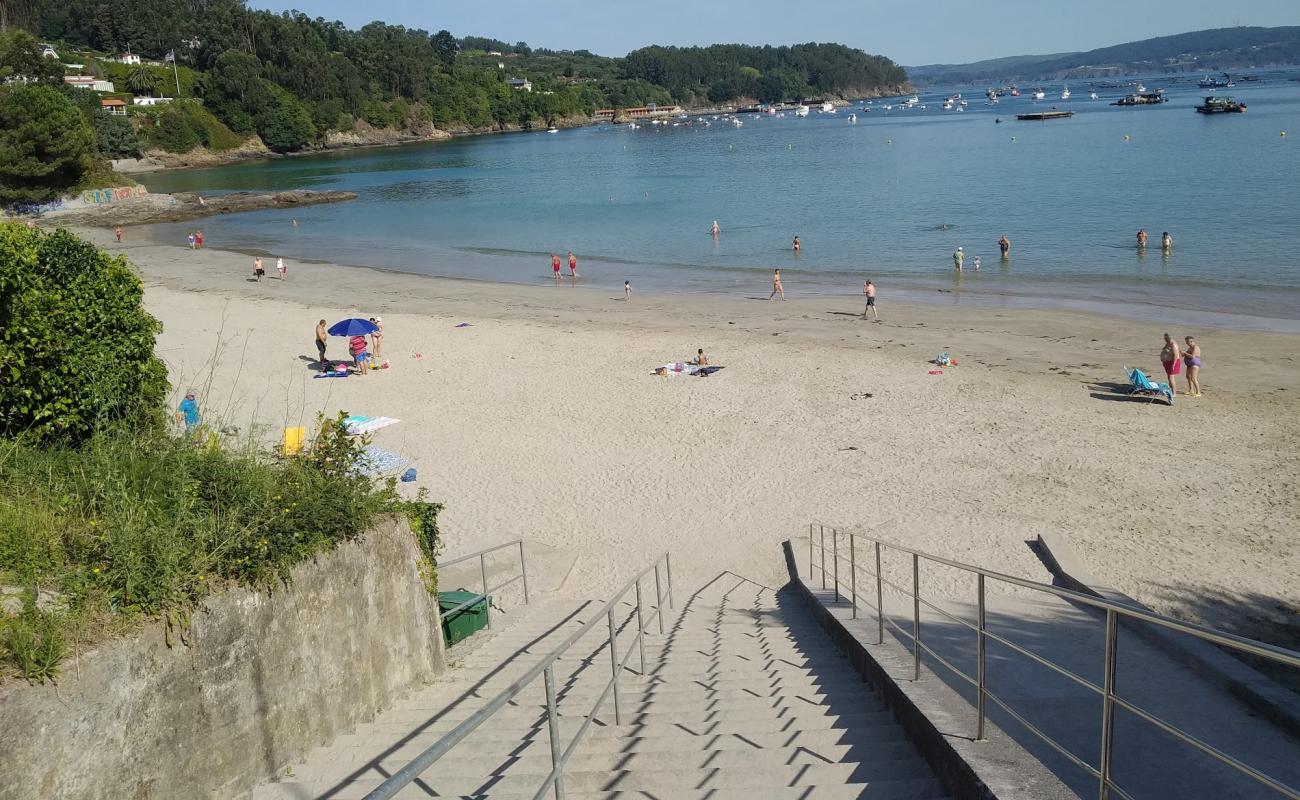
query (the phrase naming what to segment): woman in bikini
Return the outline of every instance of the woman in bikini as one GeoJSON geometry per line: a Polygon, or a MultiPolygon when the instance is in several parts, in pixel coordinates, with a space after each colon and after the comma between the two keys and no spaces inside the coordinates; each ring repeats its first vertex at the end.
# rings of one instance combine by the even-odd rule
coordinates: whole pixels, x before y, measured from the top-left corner
{"type": "Polygon", "coordinates": [[[376,326],[377,330],[371,333],[371,340],[373,352],[373,358],[378,366],[382,361],[382,351],[384,332],[381,317],[373,317],[368,320],[376,326]]]}
{"type": "Polygon", "coordinates": [[[1202,365],[1201,354],[1201,349],[1192,336],[1185,337],[1186,347],[1183,353],[1183,359],[1186,370],[1187,394],[1192,397],[1201,397],[1201,388],[1199,382],[1199,373],[1202,365]]]}
{"type": "Polygon", "coordinates": [[[1182,353],[1170,334],[1164,333],[1164,345],[1160,354],[1160,359],[1165,371],[1171,394],[1176,394],[1176,377],[1180,371],[1182,353]]]}
{"type": "Polygon", "coordinates": [[[779,294],[782,300],[784,299],[783,285],[779,269],[774,271],[773,284],[773,288],[768,300],[770,301],[779,294]]]}

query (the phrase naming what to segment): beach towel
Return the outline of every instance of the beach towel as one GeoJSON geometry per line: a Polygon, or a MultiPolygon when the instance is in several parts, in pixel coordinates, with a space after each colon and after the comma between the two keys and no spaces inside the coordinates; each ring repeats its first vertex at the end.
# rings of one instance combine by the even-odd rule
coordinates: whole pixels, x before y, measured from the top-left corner
{"type": "Polygon", "coordinates": [[[398,423],[400,420],[394,418],[353,415],[344,419],[344,424],[349,435],[358,435],[375,431],[398,423]]]}
{"type": "Polygon", "coordinates": [[[284,429],[282,441],[281,451],[284,456],[291,456],[300,454],[303,448],[306,436],[306,427],[291,427],[284,429]]]}
{"type": "Polygon", "coordinates": [[[363,474],[372,475],[377,475],[394,472],[401,469],[410,463],[410,459],[401,455],[374,445],[367,445],[358,458],[358,468],[363,474]]]}
{"type": "Polygon", "coordinates": [[[453,326],[457,328],[462,328],[471,327],[472,325],[471,323],[463,322],[453,326]]]}
{"type": "Polygon", "coordinates": [[[315,374],[314,379],[333,378],[344,378],[349,377],[349,373],[345,371],[332,371],[330,372],[315,374]]]}
{"type": "Polygon", "coordinates": [[[677,375],[693,375],[699,372],[700,368],[698,366],[687,364],[680,362],[675,362],[664,365],[655,369],[653,374],[670,376],[677,375]]]}

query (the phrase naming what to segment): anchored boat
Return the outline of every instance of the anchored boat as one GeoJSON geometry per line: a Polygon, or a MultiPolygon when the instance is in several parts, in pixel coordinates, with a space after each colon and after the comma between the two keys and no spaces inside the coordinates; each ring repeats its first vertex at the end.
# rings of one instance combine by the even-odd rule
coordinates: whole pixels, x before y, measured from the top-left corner
{"type": "Polygon", "coordinates": [[[1016,115],[1018,120],[1027,121],[1042,121],[1052,119],[1068,118],[1074,115],[1074,111],[1068,111],[1052,110],[1050,111],[1025,113],[1016,115]]]}
{"type": "Polygon", "coordinates": [[[1203,105],[1199,105],[1194,108],[1198,113],[1207,114],[1232,113],[1244,113],[1247,109],[1247,105],[1228,97],[1206,96],[1203,105]]]}

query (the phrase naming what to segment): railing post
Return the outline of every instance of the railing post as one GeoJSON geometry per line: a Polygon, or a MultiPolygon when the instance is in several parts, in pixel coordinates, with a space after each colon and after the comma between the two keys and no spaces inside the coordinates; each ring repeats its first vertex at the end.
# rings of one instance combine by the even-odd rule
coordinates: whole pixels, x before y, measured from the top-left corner
{"type": "Polygon", "coordinates": [[[813,533],[814,523],[809,523],[809,560],[807,578],[807,582],[811,584],[811,574],[814,563],[814,538],[813,533]]]}
{"type": "Polygon", "coordinates": [[[612,670],[612,690],[616,725],[621,725],[621,711],[619,697],[619,659],[617,645],[617,631],[612,607],[608,612],[609,642],[610,646],[612,670]]]}
{"type": "Polygon", "coordinates": [[[986,680],[985,668],[986,664],[986,610],[985,575],[980,572],[977,577],[978,592],[977,641],[977,727],[975,739],[979,741],[984,739],[985,720],[986,680]]]}
{"type": "Polygon", "coordinates": [[[1110,776],[1112,745],[1117,638],[1117,613],[1112,609],[1107,609],[1106,626],[1103,701],[1101,732],[1102,736],[1099,775],[1099,800],[1108,800],[1110,793],[1110,776]]]}
{"type": "Polygon", "coordinates": [[[919,681],[921,668],[920,610],[919,585],[919,556],[914,553],[912,557],[913,575],[913,609],[914,613],[913,626],[914,656],[914,680],[919,681]]]}
{"type": "Polygon", "coordinates": [[[820,539],[820,568],[822,587],[823,591],[826,587],[825,555],[825,530],[824,526],[819,525],[820,539]]]}
{"type": "Polygon", "coordinates": [[[840,601],[840,596],[839,592],[840,584],[838,573],[838,530],[832,528],[833,570],[834,596],[836,604],[840,601]]]}
{"type": "Polygon", "coordinates": [[[664,635],[664,624],[663,601],[661,585],[660,568],[658,561],[655,562],[655,578],[656,600],[655,608],[657,613],[659,634],[664,635]]]}
{"type": "Polygon", "coordinates": [[[878,644],[883,645],[885,627],[883,605],[883,587],[882,568],[881,543],[876,540],[875,545],[876,605],[878,616],[878,644]]]}
{"type": "Polygon", "coordinates": [[[671,560],[670,553],[665,553],[664,557],[665,561],[665,567],[668,595],[668,600],[669,608],[675,608],[673,597],[673,593],[671,567],[671,560]]]}
{"type": "MultiPolygon", "coordinates": [[[[548,665],[544,671],[544,681],[548,728],[553,771],[559,770],[562,747],[561,746],[556,705],[556,695],[553,665],[548,665]]],[[[563,777],[562,772],[557,772],[554,784],[554,791],[556,800],[564,800],[563,777]]]]}
{"type": "Polygon", "coordinates": [[[637,641],[639,650],[640,668],[641,675],[645,675],[646,669],[645,646],[645,631],[642,596],[641,579],[639,576],[635,581],[636,605],[636,614],[638,626],[637,641]]]}
{"type": "Polygon", "coordinates": [[[525,605],[529,604],[529,596],[526,563],[523,540],[519,540],[519,551],[521,567],[522,585],[525,605]]]}
{"type": "Polygon", "coordinates": [[[485,562],[485,554],[480,552],[480,562],[482,586],[482,593],[484,596],[484,601],[489,607],[485,627],[490,629],[491,625],[490,616],[490,600],[488,597],[488,587],[485,562]]]}
{"type": "Polygon", "coordinates": [[[850,550],[851,594],[852,606],[851,619],[857,619],[858,609],[858,601],[856,591],[856,570],[855,547],[855,535],[850,531],[849,536],[850,550]]]}

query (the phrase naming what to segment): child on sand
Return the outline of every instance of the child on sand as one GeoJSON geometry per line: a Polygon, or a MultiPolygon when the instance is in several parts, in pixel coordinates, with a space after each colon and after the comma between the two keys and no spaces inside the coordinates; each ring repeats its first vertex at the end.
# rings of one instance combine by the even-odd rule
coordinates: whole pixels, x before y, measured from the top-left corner
{"type": "Polygon", "coordinates": [[[571,278],[576,278],[577,276],[576,270],[577,262],[576,257],[572,251],[568,251],[568,264],[571,278]]]}
{"type": "Polygon", "coordinates": [[[188,247],[190,250],[194,250],[196,245],[196,235],[194,232],[190,232],[187,237],[188,247]]]}
{"type": "Polygon", "coordinates": [[[287,275],[287,267],[282,257],[277,257],[276,267],[280,278],[283,282],[287,275]]]}
{"type": "Polygon", "coordinates": [[[117,227],[115,230],[116,241],[121,244],[123,236],[123,231],[121,227],[117,227]]]}
{"type": "Polygon", "coordinates": [[[368,355],[366,351],[366,339],[364,335],[356,335],[349,338],[349,352],[353,356],[358,373],[364,376],[368,371],[368,355]]]}
{"type": "Polygon", "coordinates": [[[551,256],[552,267],[555,280],[559,280],[561,276],[561,264],[559,256],[553,253],[551,256]]]}
{"type": "Polygon", "coordinates": [[[195,234],[196,244],[196,249],[202,249],[204,245],[204,235],[201,230],[197,230],[195,234]]]}
{"type": "Polygon", "coordinates": [[[707,357],[702,348],[698,348],[697,351],[697,355],[696,359],[693,363],[697,366],[707,366],[709,362],[707,357]]]}
{"type": "Polygon", "coordinates": [[[626,301],[630,301],[631,289],[630,282],[625,280],[624,286],[625,298],[626,301]]]}

